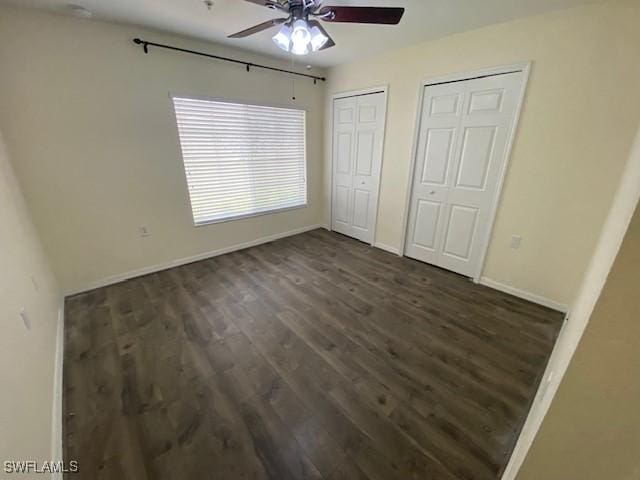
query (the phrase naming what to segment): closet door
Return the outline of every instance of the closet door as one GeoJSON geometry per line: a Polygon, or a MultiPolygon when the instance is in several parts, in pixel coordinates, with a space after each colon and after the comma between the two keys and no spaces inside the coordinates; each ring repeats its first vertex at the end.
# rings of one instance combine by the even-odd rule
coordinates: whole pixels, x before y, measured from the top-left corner
{"type": "Polygon", "coordinates": [[[373,242],[375,227],[382,155],[386,99],[384,92],[338,99],[334,100],[333,125],[333,174],[332,197],[332,229],[336,231],[368,243],[373,242]]]}
{"type": "Polygon", "coordinates": [[[356,97],[335,99],[333,117],[333,145],[332,226],[332,230],[348,235],[352,235],[352,212],[350,207],[353,200],[353,193],[352,189],[354,164],[353,160],[355,148],[354,143],[356,108],[356,97]]]}
{"type": "Polygon", "coordinates": [[[459,134],[458,129],[462,110],[464,94],[464,86],[459,83],[451,83],[427,88],[424,97],[420,124],[421,128],[419,136],[408,227],[407,243],[405,251],[406,255],[429,263],[438,264],[442,249],[442,229],[447,215],[450,180],[452,167],[457,148],[459,134]]]}
{"type": "Polygon", "coordinates": [[[489,214],[497,196],[499,177],[506,158],[506,147],[513,124],[521,80],[520,72],[426,87],[423,103],[405,252],[409,256],[469,276],[474,276],[479,266],[489,225],[489,214]]]}

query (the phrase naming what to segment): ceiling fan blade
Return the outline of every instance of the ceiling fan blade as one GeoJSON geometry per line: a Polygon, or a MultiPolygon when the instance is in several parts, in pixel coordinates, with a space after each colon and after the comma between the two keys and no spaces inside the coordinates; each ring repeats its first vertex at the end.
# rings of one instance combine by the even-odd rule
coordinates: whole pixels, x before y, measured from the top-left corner
{"type": "Polygon", "coordinates": [[[328,33],[321,24],[321,23],[316,20],[309,20],[308,22],[311,26],[315,26],[319,28],[319,29],[328,39],[328,41],[318,50],[324,50],[332,47],[335,46],[335,43],[328,33]]]}
{"type": "Polygon", "coordinates": [[[278,25],[285,23],[289,18],[276,18],[278,19],[273,19],[254,26],[245,30],[238,32],[228,36],[228,38],[243,38],[262,31],[272,27],[278,25]]]}
{"type": "Polygon", "coordinates": [[[331,22],[365,23],[376,24],[398,24],[404,13],[404,8],[398,7],[364,7],[342,6],[324,6],[315,14],[324,21],[331,22]]]}

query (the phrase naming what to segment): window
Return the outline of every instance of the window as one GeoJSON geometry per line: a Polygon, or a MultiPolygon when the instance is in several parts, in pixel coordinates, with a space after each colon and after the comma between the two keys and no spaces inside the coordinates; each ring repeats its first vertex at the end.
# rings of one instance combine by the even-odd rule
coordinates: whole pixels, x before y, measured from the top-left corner
{"type": "Polygon", "coordinates": [[[177,97],[173,97],[173,101],[194,222],[196,226],[221,221],[268,213],[306,205],[307,199],[305,145],[305,110],[233,103],[224,101],[177,97]]]}

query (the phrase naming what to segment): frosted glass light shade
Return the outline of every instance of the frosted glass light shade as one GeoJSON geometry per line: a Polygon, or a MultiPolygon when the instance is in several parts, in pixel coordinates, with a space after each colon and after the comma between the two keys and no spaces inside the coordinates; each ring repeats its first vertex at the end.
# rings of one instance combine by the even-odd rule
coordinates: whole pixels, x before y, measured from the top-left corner
{"type": "Polygon", "coordinates": [[[290,51],[291,45],[291,36],[292,28],[288,25],[284,24],[280,29],[272,38],[275,44],[280,48],[285,51],[290,51]]]}

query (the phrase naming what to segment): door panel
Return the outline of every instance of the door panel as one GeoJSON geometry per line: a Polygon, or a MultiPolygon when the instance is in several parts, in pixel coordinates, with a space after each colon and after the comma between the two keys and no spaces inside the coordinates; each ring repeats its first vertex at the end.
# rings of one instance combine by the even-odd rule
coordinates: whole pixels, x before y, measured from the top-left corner
{"type": "Polygon", "coordinates": [[[369,211],[370,193],[368,190],[363,190],[356,188],[354,191],[353,226],[361,230],[367,230],[368,226],[369,211]]]}
{"type": "Polygon", "coordinates": [[[361,105],[358,111],[358,119],[360,123],[376,123],[376,119],[378,114],[378,105],[361,105]]]}
{"type": "Polygon", "coordinates": [[[435,247],[436,236],[442,204],[425,200],[418,200],[416,224],[413,241],[417,246],[434,251],[435,247]]]}
{"type": "Polygon", "coordinates": [[[513,127],[517,99],[522,77],[521,72],[425,87],[417,145],[415,174],[413,182],[405,249],[406,255],[469,276],[477,275],[483,244],[488,233],[489,214],[497,196],[497,186],[504,163],[509,134],[513,127]]]}
{"type": "Polygon", "coordinates": [[[471,92],[470,97],[468,113],[491,112],[499,112],[501,109],[503,97],[503,89],[495,89],[493,90],[477,91],[471,92]]]}
{"type": "Polygon", "coordinates": [[[369,243],[373,241],[377,208],[379,180],[381,168],[386,100],[384,92],[338,99],[334,100],[333,151],[332,225],[331,229],[369,243]]]}
{"type": "Polygon", "coordinates": [[[346,101],[337,101],[336,106],[336,111],[338,120],[338,124],[343,125],[352,125],[354,120],[354,109],[353,102],[347,100],[349,99],[343,99],[346,101]]]}
{"type": "Polygon", "coordinates": [[[422,184],[430,184],[445,185],[450,161],[455,128],[446,128],[444,129],[431,129],[427,131],[424,165],[422,173],[422,184]]]}
{"type": "Polygon", "coordinates": [[[351,154],[352,150],[351,145],[351,132],[343,132],[338,134],[337,141],[338,144],[337,149],[337,173],[350,174],[351,170],[351,154]]]}
{"type": "Polygon", "coordinates": [[[349,220],[348,216],[349,194],[349,188],[344,186],[337,186],[336,189],[335,202],[334,206],[335,220],[340,223],[347,224],[349,220]]]}
{"type": "Polygon", "coordinates": [[[449,209],[449,216],[443,249],[443,253],[457,258],[463,260],[469,260],[470,253],[479,209],[460,205],[451,205],[449,209]]]}
{"type": "Polygon", "coordinates": [[[493,152],[496,129],[496,127],[467,127],[464,132],[456,185],[458,187],[470,188],[483,190],[486,185],[486,181],[489,164],[493,156],[493,152]]]}
{"type": "Polygon", "coordinates": [[[363,176],[370,176],[372,172],[374,160],[373,156],[374,152],[375,130],[370,131],[364,131],[358,132],[357,145],[356,175],[363,176]]]}
{"type": "Polygon", "coordinates": [[[435,95],[431,97],[429,113],[430,111],[430,116],[451,114],[455,114],[458,110],[458,106],[460,99],[460,94],[456,92],[452,93],[447,93],[440,95],[435,95]]]}

